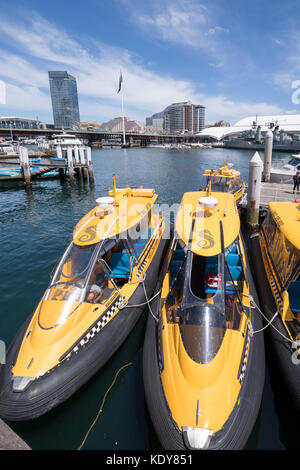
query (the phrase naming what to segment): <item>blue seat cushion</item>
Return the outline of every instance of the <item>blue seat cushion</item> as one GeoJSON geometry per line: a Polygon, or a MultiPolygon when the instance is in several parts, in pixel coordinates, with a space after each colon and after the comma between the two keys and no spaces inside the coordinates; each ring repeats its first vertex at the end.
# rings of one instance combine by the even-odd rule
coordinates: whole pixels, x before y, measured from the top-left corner
{"type": "Polygon", "coordinates": [[[240,259],[238,254],[231,253],[229,254],[228,254],[226,258],[228,265],[233,266],[239,265],[240,259]]]}
{"type": "Polygon", "coordinates": [[[170,267],[171,281],[171,285],[173,284],[176,277],[182,264],[182,260],[174,260],[170,263],[170,267]]]}
{"type": "Polygon", "coordinates": [[[117,252],[112,254],[110,261],[110,267],[113,273],[116,278],[126,278],[130,276],[130,254],[128,253],[119,253],[117,252]]]}
{"type": "Polygon", "coordinates": [[[232,277],[234,281],[241,279],[242,275],[242,267],[240,266],[233,266],[229,265],[229,269],[232,277]]]}
{"type": "Polygon", "coordinates": [[[290,307],[293,312],[296,313],[300,313],[300,280],[298,280],[291,283],[288,289],[290,307]]]}

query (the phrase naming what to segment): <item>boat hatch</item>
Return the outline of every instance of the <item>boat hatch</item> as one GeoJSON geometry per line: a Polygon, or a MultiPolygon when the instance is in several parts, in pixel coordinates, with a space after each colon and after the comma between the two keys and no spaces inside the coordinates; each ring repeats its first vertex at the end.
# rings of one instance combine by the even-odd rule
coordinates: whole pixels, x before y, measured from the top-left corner
{"type": "Polygon", "coordinates": [[[166,301],[167,319],[168,323],[179,323],[180,332],[185,349],[191,358],[198,363],[203,364],[210,362],[216,355],[220,347],[227,329],[238,329],[243,311],[240,301],[239,294],[241,292],[244,279],[244,270],[237,240],[227,248],[224,254],[208,257],[198,255],[190,251],[186,255],[178,243],[170,264],[171,289],[166,301]]]}

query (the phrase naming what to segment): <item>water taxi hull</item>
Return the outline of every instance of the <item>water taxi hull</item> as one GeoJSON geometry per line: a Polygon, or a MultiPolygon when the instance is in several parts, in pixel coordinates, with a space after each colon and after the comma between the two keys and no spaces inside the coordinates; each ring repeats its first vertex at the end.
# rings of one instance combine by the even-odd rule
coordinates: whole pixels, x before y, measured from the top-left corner
{"type": "MultiPolygon", "coordinates": [[[[6,362],[0,370],[0,416],[8,420],[15,421],[28,420],[39,417],[63,402],[73,394],[91,378],[112,356],[125,340],[139,319],[145,307],[126,307],[119,311],[105,326],[101,328],[101,319],[110,315],[112,310],[118,309],[121,301],[119,297],[99,318],[92,329],[89,329],[88,335],[83,335],[83,347],[79,347],[75,350],[58,365],[44,375],[36,379],[22,392],[14,392],[11,369],[17,358],[20,346],[32,316],[28,318],[21,328],[7,351],[6,362]]],[[[167,242],[164,232],[155,254],[147,270],[144,284],[148,299],[150,298],[157,282],[158,275],[167,242]]],[[[129,300],[128,305],[138,305],[146,302],[143,284],[140,283],[129,300]]],[[[165,226],[165,232],[169,227],[165,226]]]]}
{"type": "MultiPolygon", "coordinates": [[[[279,366],[280,372],[285,381],[287,387],[294,403],[300,412],[300,381],[299,358],[294,363],[292,359],[296,352],[292,347],[292,343],[283,338],[287,336],[287,332],[279,315],[272,320],[273,325],[279,332],[279,333],[271,326],[267,328],[267,333],[270,339],[272,350],[275,356],[275,363],[279,366]]],[[[272,319],[277,310],[277,308],[269,282],[263,260],[258,236],[251,237],[251,248],[256,281],[260,302],[261,309],[268,321],[272,319]]]]}
{"type": "MultiPolygon", "coordinates": [[[[214,434],[210,441],[209,446],[204,448],[210,450],[222,450],[241,449],[245,446],[255,423],[260,407],[263,392],[265,372],[264,351],[264,342],[263,333],[255,334],[251,341],[247,365],[241,389],[232,412],[222,429],[214,434]]],[[[146,401],[156,433],[164,449],[169,450],[196,450],[189,446],[183,430],[179,428],[172,416],[165,394],[160,373],[160,366],[162,359],[159,352],[160,323],[155,321],[152,316],[149,316],[146,330],[143,354],[143,373],[146,401]]],[[[254,331],[262,329],[262,322],[260,314],[253,308],[253,320],[252,324],[254,331]]],[[[258,304],[258,300],[252,276],[248,271],[250,293],[258,304]]],[[[151,308],[154,314],[158,317],[159,312],[160,298],[158,297],[153,300],[151,308]]],[[[161,275],[155,292],[158,292],[162,285],[163,279],[161,275]]]]}

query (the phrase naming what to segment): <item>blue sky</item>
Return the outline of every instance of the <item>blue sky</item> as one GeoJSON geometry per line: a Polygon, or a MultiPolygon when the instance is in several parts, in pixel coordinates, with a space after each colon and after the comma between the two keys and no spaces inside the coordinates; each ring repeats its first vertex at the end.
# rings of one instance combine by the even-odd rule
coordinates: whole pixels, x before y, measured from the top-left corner
{"type": "Polygon", "coordinates": [[[292,102],[292,82],[300,79],[300,6],[298,0],[213,0],[209,1],[187,0],[86,0],[82,2],[52,0],[48,2],[29,0],[11,3],[1,0],[0,37],[0,79],[6,83],[6,104],[0,104],[0,114],[4,116],[15,115],[42,119],[45,123],[53,122],[47,70],[66,70],[77,77],[81,120],[104,122],[120,114],[121,104],[117,89],[120,68],[123,74],[125,114],[143,122],[147,116],[160,111],[172,102],[187,100],[206,106],[207,124],[224,118],[231,123],[249,115],[300,113],[300,105],[292,102]]]}

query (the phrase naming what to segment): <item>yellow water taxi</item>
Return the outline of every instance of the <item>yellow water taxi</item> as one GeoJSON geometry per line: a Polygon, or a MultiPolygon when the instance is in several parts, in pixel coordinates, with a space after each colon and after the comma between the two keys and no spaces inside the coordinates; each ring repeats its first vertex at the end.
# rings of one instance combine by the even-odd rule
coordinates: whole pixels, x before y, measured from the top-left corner
{"type": "Polygon", "coordinates": [[[300,269],[300,204],[293,202],[270,202],[268,212],[261,226],[259,233],[252,236],[251,241],[254,266],[260,300],[261,309],[270,325],[267,329],[274,349],[274,361],[279,367],[296,406],[300,411],[300,269]]]}
{"type": "Polygon", "coordinates": [[[225,192],[229,192],[233,193],[236,201],[239,201],[245,193],[246,185],[242,179],[239,171],[233,168],[233,164],[226,162],[225,166],[221,166],[216,170],[205,170],[204,175],[206,178],[206,189],[210,185],[213,191],[225,192]]]}
{"type": "Polygon", "coordinates": [[[250,305],[250,296],[256,296],[254,284],[251,276],[244,242],[240,230],[240,220],[234,194],[222,192],[199,191],[184,194],[175,221],[175,235],[164,261],[156,291],[162,293],[153,300],[151,307],[153,315],[149,316],[145,338],[143,358],[143,369],[146,400],[155,430],[164,449],[172,450],[183,449],[241,449],[245,444],[254,425],[260,406],[264,382],[265,364],[263,334],[252,334],[262,327],[261,315],[250,305]]]}
{"type": "Polygon", "coordinates": [[[108,196],[96,199],[96,206],[79,221],[74,230],[72,240],[57,264],[51,281],[35,311],[22,326],[7,352],[6,363],[0,369],[0,416],[10,420],[25,420],[38,417],[68,398],[104,365],[125,339],[138,320],[155,287],[162,257],[167,242],[165,234],[167,226],[161,215],[153,210],[157,197],[154,189],[130,188],[116,189],[115,184],[108,196]]]}

